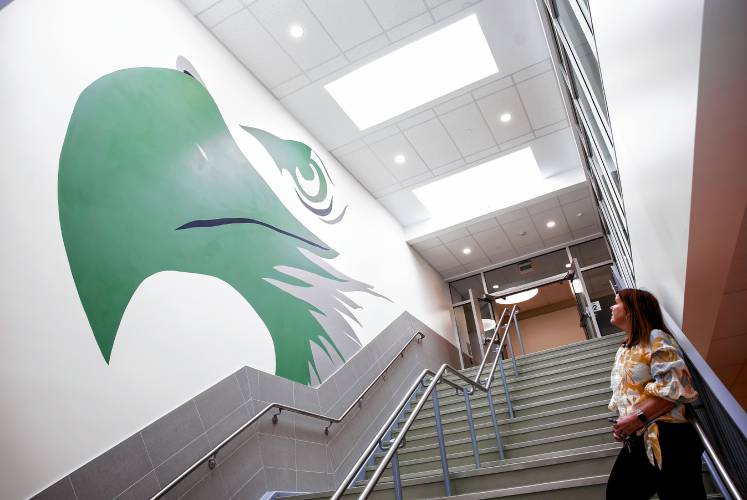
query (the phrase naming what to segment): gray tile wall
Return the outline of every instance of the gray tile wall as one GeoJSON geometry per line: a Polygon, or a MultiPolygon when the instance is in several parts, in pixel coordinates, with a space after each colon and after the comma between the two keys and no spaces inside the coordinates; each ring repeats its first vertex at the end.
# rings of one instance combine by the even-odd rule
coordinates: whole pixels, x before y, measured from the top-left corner
{"type": "Polygon", "coordinates": [[[413,343],[405,352],[404,359],[394,364],[384,379],[378,382],[366,396],[361,407],[355,407],[342,423],[331,426],[329,436],[324,433],[325,423],[313,418],[285,413],[279,416],[277,424],[272,423],[273,409],[226,446],[217,456],[217,467],[211,471],[205,463],[166,496],[171,499],[258,499],[267,491],[325,491],[339,484],[401,398],[401,394],[424,368],[437,369],[444,361],[457,367],[458,353],[455,347],[408,313],[404,313],[316,389],[246,367],[229,376],[38,494],[33,499],[110,500],[149,498],[271,402],[283,403],[337,418],[385,367],[415,332],[421,331],[427,335],[423,343],[413,343]]]}

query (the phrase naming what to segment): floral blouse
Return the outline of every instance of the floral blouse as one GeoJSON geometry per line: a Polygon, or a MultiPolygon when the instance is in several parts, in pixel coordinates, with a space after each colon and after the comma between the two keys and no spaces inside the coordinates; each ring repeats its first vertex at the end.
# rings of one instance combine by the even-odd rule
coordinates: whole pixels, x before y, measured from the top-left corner
{"type": "Polygon", "coordinates": [[[620,417],[637,414],[636,404],[652,397],[657,397],[676,403],[671,411],[657,418],[638,432],[639,435],[643,434],[646,452],[650,463],[661,468],[662,461],[657,422],[686,422],[685,409],[684,404],[696,400],[698,395],[693,386],[691,376],[679,349],[670,335],[660,330],[652,330],[649,345],[638,344],[629,348],[623,345],[617,350],[614,366],[611,373],[611,386],[613,393],[608,407],[612,411],[617,411],[620,417]]]}

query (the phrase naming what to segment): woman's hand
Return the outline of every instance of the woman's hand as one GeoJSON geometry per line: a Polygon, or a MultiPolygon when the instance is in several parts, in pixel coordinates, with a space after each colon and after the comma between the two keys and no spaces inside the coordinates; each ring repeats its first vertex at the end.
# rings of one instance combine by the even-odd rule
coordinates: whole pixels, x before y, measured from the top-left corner
{"type": "Polygon", "coordinates": [[[629,416],[620,417],[613,427],[613,434],[616,440],[621,440],[632,435],[643,426],[643,425],[637,415],[627,415],[629,416]]]}

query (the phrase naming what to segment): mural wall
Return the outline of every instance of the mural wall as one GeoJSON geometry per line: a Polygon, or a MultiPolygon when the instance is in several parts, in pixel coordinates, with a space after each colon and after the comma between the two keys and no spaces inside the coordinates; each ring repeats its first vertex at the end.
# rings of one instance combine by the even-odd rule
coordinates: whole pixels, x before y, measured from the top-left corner
{"type": "Polygon", "coordinates": [[[0,247],[0,387],[5,425],[0,433],[0,479],[4,497],[26,499],[245,365],[312,386],[319,383],[406,310],[436,331],[450,338],[449,301],[442,279],[405,244],[401,227],[178,2],[68,0],[64,3],[26,0],[9,4],[0,11],[0,67],[5,68],[0,97],[0,209],[4,215],[3,243],[0,247]]]}

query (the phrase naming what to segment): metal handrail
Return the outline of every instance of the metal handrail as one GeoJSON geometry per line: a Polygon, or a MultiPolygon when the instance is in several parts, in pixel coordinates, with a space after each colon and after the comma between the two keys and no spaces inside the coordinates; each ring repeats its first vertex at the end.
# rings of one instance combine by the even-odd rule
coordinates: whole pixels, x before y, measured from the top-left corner
{"type": "MultiPolygon", "coordinates": [[[[407,342],[379,374],[346,409],[341,416],[337,418],[308,411],[291,406],[273,402],[269,404],[254,416],[199,459],[162,489],[152,496],[150,500],[157,500],[167,493],[201,465],[207,461],[210,469],[216,468],[216,455],[220,450],[242,432],[256,422],[274,407],[279,412],[272,416],[272,421],[275,425],[282,411],[298,414],[328,422],[324,430],[327,435],[332,424],[341,422],[356,405],[360,405],[367,392],[380,380],[385,376],[388,370],[398,358],[404,357],[404,350],[416,339],[419,344],[426,336],[421,332],[416,332],[407,342]]],[[[456,384],[451,384],[458,389],[462,389],[456,384]]]]}
{"type": "MultiPolygon", "coordinates": [[[[508,334],[509,328],[513,319],[518,312],[518,308],[516,304],[514,304],[509,315],[499,346],[496,351],[496,356],[493,362],[491,372],[494,373],[496,361],[498,358],[508,334]]],[[[493,334],[486,350],[489,354],[491,348],[494,344],[503,318],[507,309],[508,308],[504,308],[500,317],[499,321],[496,326],[493,334]]],[[[483,368],[488,356],[484,356],[476,375],[474,381],[479,383],[483,368]]],[[[512,354],[512,358],[515,372],[517,369],[513,350],[511,347],[512,354]]],[[[492,383],[492,379],[491,378],[487,383],[489,388],[492,383]]]]}
{"type": "MultiPolygon", "coordinates": [[[[692,344],[666,310],[662,308],[662,312],[665,324],[677,342],[682,351],[719,402],[743,436],[747,436],[747,415],[740,405],[703,358],[699,352],[692,344]]],[[[704,446],[705,452],[710,459],[709,470],[711,463],[723,480],[723,484],[735,500],[739,500],[743,498],[724,466],[713,445],[707,437],[694,414],[690,421],[704,446]]]]}
{"type": "MultiPolygon", "coordinates": [[[[430,370],[424,370],[413,383],[408,391],[381,427],[351,470],[332,496],[330,500],[338,500],[352,483],[377,447],[387,452],[359,498],[366,499],[400,447],[404,444],[405,436],[425,404],[429,396],[434,392],[434,415],[437,420],[437,429],[441,429],[437,397],[434,391],[437,384],[443,382],[455,388],[457,393],[465,394],[465,400],[476,462],[479,467],[479,452],[476,445],[474,432],[468,396],[478,389],[487,394],[499,455],[503,459],[503,450],[492,397],[491,388],[497,363],[494,362],[485,386],[477,380],[472,380],[448,364],[443,364],[435,374],[430,370]],[[417,389],[428,375],[432,377],[412,412],[394,440],[385,445],[382,441],[417,389]],[[465,383],[465,388],[443,377],[447,371],[465,383]]],[[[450,495],[450,482],[442,432],[437,431],[447,494],[450,495]]],[[[396,477],[399,463],[395,461],[394,468],[396,477]]]]}

